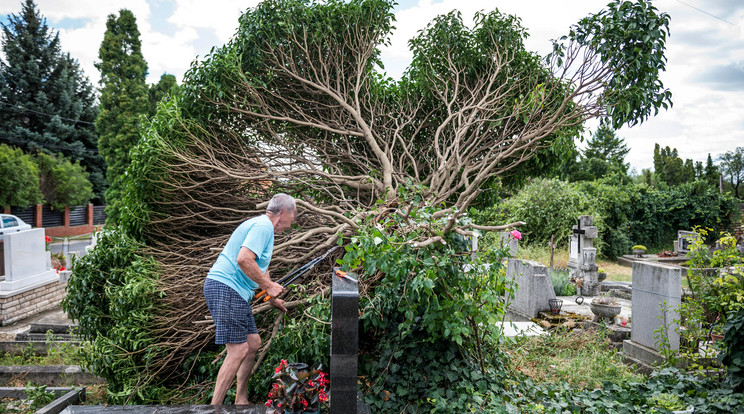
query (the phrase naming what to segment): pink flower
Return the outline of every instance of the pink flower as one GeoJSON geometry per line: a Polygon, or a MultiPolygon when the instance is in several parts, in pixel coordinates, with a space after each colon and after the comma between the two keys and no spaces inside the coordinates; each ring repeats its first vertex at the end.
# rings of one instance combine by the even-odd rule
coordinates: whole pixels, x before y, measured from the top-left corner
{"type": "Polygon", "coordinates": [[[517,240],[521,240],[522,238],[522,237],[521,233],[517,230],[513,230],[509,233],[511,237],[517,240]]]}

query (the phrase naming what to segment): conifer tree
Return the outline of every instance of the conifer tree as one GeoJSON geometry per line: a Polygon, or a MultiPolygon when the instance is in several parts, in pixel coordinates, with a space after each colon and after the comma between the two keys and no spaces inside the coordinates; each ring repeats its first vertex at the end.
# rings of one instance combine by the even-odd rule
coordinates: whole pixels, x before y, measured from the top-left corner
{"type": "Polygon", "coordinates": [[[19,148],[30,154],[41,152],[49,154],[61,154],[74,161],[79,161],[87,170],[97,196],[101,199],[105,188],[105,165],[97,150],[97,135],[94,123],[98,111],[95,101],[94,89],[76,61],[62,51],[58,33],[50,29],[38,10],[33,0],[26,0],[19,15],[10,14],[8,24],[2,24],[2,48],[5,58],[0,60],[0,140],[19,148]]]}
{"type": "Polygon", "coordinates": [[[703,172],[703,176],[705,181],[711,185],[715,186],[719,186],[719,180],[720,172],[718,167],[713,164],[712,158],[709,152],[703,172]]]}
{"type": "Polygon", "coordinates": [[[146,83],[147,65],[142,54],[140,36],[135,17],[131,11],[121,8],[118,18],[115,14],[108,15],[107,28],[99,52],[100,61],[95,65],[101,73],[101,86],[100,111],[96,124],[100,135],[99,148],[108,165],[107,176],[110,186],[106,192],[107,214],[110,222],[117,222],[122,194],[122,177],[131,161],[130,152],[139,140],[140,118],[149,112],[148,87],[146,83]]]}
{"type": "Polygon", "coordinates": [[[154,116],[157,110],[157,104],[167,95],[174,94],[178,87],[175,76],[170,74],[163,74],[157,84],[152,84],[149,88],[149,105],[148,116],[154,116]]]}
{"type": "Polygon", "coordinates": [[[625,157],[630,150],[624,143],[623,138],[617,136],[614,129],[608,124],[602,123],[590,141],[588,141],[587,147],[584,151],[584,157],[587,159],[595,158],[604,161],[610,166],[614,167],[613,170],[619,170],[623,175],[627,173],[628,166],[625,162],[625,157]]]}

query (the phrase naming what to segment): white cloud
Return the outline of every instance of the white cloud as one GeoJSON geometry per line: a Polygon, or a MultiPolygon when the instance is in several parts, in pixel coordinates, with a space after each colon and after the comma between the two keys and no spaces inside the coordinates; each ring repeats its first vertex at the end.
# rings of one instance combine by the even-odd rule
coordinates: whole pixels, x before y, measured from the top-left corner
{"type": "MultiPolygon", "coordinates": [[[[714,156],[742,145],[744,133],[744,93],[726,87],[715,89],[698,76],[703,73],[716,73],[710,68],[741,67],[744,60],[744,4],[740,0],[716,1],[689,0],[685,2],[725,19],[726,23],[674,0],[656,0],[653,5],[671,16],[671,36],[667,44],[667,72],[662,74],[662,81],[673,93],[674,108],[648,120],[643,125],[618,131],[631,149],[627,159],[638,171],[652,166],[653,145],[657,142],[663,146],[677,147],[681,156],[704,162],[709,152],[714,156]]],[[[173,73],[179,80],[197,55],[204,56],[211,46],[220,46],[228,41],[238,27],[238,18],[243,11],[258,4],[259,0],[131,0],[124,2],[117,0],[37,0],[37,6],[51,27],[59,27],[67,19],[76,19],[79,26],[60,30],[62,48],[76,58],[96,86],[99,74],[94,65],[103,36],[107,16],[124,7],[134,12],[140,30],[144,56],[149,66],[148,83],[155,83],[163,72],[173,73]],[[170,16],[155,15],[165,9],[173,12],[170,16]],[[161,31],[163,26],[170,28],[168,34],[161,31]]],[[[466,24],[471,25],[474,13],[479,10],[490,11],[497,6],[502,13],[518,15],[531,35],[525,42],[528,49],[544,55],[550,48],[549,40],[567,33],[569,26],[588,14],[599,12],[610,0],[573,0],[566,2],[547,0],[494,1],[490,0],[421,0],[413,6],[396,12],[396,20],[390,46],[382,48],[382,58],[389,76],[399,78],[412,58],[406,42],[437,15],[459,9],[466,24]]],[[[0,14],[19,13],[21,0],[1,0],[0,14]]]]}
{"type": "Polygon", "coordinates": [[[193,27],[210,29],[215,32],[219,40],[223,43],[227,42],[234,34],[238,26],[238,17],[248,8],[255,7],[260,0],[211,0],[206,2],[202,0],[175,0],[177,7],[173,15],[168,18],[168,22],[175,24],[182,27],[193,27]]]}

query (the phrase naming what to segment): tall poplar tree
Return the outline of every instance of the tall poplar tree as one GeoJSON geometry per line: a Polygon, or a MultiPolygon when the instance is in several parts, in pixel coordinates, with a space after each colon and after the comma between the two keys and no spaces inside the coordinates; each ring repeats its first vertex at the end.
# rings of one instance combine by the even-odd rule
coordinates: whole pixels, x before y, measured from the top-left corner
{"type": "Polygon", "coordinates": [[[38,10],[33,0],[26,0],[22,5],[22,11],[17,15],[11,14],[7,24],[2,24],[2,48],[5,58],[0,60],[0,140],[31,154],[42,152],[49,154],[62,154],[73,161],[79,161],[87,170],[96,194],[101,200],[105,189],[105,164],[97,149],[98,138],[94,124],[98,111],[93,87],[79,66],[78,62],[62,51],[58,32],[51,30],[38,10]]]}
{"type": "Polygon", "coordinates": [[[106,192],[107,212],[110,221],[117,222],[122,194],[122,177],[131,160],[130,152],[139,140],[139,123],[141,116],[146,115],[149,109],[148,88],[146,83],[147,65],[142,54],[140,36],[135,17],[131,11],[121,8],[118,18],[115,14],[108,15],[107,28],[99,52],[100,62],[95,64],[101,73],[101,86],[100,111],[96,123],[100,135],[99,148],[108,165],[107,176],[110,185],[106,192]]]}

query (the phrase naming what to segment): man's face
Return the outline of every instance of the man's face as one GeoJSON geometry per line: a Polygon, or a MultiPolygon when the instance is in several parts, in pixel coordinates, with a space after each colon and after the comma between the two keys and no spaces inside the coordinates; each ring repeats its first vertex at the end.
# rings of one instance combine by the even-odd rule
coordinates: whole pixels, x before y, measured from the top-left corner
{"type": "Polygon", "coordinates": [[[290,228],[294,222],[295,218],[295,210],[286,210],[279,213],[279,221],[277,225],[277,232],[282,232],[290,228]]]}

